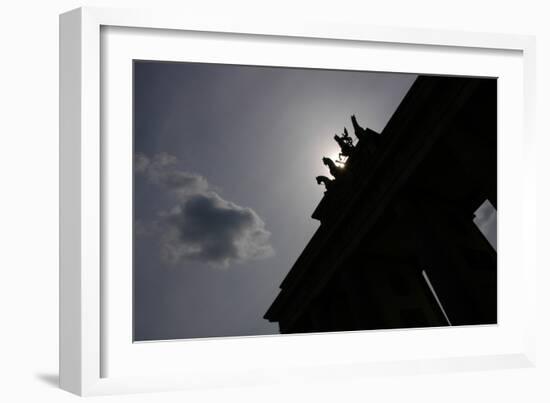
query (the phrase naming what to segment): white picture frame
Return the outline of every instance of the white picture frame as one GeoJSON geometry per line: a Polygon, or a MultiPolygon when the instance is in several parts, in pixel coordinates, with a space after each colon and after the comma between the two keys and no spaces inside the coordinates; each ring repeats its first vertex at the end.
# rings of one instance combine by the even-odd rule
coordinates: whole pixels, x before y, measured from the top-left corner
{"type": "MultiPolygon", "coordinates": [[[[299,380],[365,376],[376,373],[399,374],[533,366],[535,361],[534,328],[536,262],[534,250],[535,223],[534,136],[535,42],[530,36],[358,26],[316,22],[221,20],[198,19],[193,16],[143,10],[123,10],[81,7],[60,16],[60,384],[62,388],[80,395],[124,393],[228,385],[242,385],[299,380]],[[513,96],[499,108],[499,134],[505,139],[499,149],[499,248],[508,251],[504,261],[499,252],[499,266],[516,265],[519,269],[499,283],[499,307],[506,307],[505,320],[495,327],[460,328],[442,334],[442,329],[338,333],[318,335],[273,336],[133,344],[130,336],[131,298],[127,274],[114,276],[105,268],[110,266],[104,228],[122,228],[120,240],[109,235],[110,242],[124,242],[124,233],[130,234],[129,228],[105,221],[112,218],[101,209],[110,208],[108,181],[122,186],[129,171],[115,171],[106,151],[124,147],[123,142],[117,145],[110,125],[122,122],[121,131],[127,132],[129,104],[128,81],[124,79],[125,70],[117,70],[138,53],[142,56],[155,47],[155,58],[172,60],[176,57],[170,50],[187,33],[193,33],[194,40],[216,32],[214,42],[228,42],[237,37],[244,49],[208,57],[201,54],[201,46],[217,46],[209,43],[189,44],[194,60],[275,65],[290,65],[280,52],[289,55],[294,42],[302,48],[316,42],[335,51],[347,46],[346,52],[367,52],[369,45],[383,50],[379,61],[362,65],[359,57],[352,68],[386,69],[390,62],[395,66],[403,52],[417,52],[422,67],[402,61],[400,71],[441,74],[490,75],[496,71],[502,71],[504,93],[513,96]],[[257,51],[246,57],[246,46],[262,45],[262,40],[283,48],[273,52],[257,51]],[[114,123],[106,118],[112,111],[103,109],[107,103],[123,116],[114,123]],[[359,353],[355,347],[377,343],[384,348],[359,353]],[[121,304],[108,297],[114,288],[119,291],[121,304]],[[464,66],[447,69],[453,60],[465,60],[464,66]],[[515,302],[509,292],[513,285],[521,299],[515,302]],[[523,154],[514,163],[508,158],[513,151],[523,154]],[[347,348],[331,354],[344,341],[347,348]],[[108,41],[102,36],[106,31],[114,34],[108,41]],[[434,57],[437,52],[446,53],[447,59],[434,57]],[[120,80],[104,80],[107,73],[120,80]],[[447,347],[457,340],[462,340],[458,347],[447,347]],[[504,176],[510,184],[500,189],[504,176]],[[400,346],[389,353],[388,345],[400,346]],[[113,64],[105,63],[104,57],[112,58],[113,64]]],[[[341,67],[312,53],[294,58],[296,67],[341,67]]],[[[132,165],[127,154],[120,166],[132,165]]],[[[115,208],[132,208],[124,204],[115,208]]]]}

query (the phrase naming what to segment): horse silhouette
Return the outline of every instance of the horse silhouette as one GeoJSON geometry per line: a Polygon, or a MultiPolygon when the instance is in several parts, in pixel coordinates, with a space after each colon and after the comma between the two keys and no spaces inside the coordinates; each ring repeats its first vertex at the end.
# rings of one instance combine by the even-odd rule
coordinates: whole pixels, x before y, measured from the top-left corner
{"type": "Polygon", "coordinates": [[[335,135],[334,138],[340,147],[341,151],[340,156],[343,156],[350,157],[354,150],[351,139],[345,135],[347,131],[346,131],[342,137],[335,135]]]}
{"type": "Polygon", "coordinates": [[[325,176],[317,176],[316,179],[318,185],[323,184],[324,184],[327,191],[328,191],[330,187],[334,184],[334,181],[331,179],[325,176]]]}
{"type": "Polygon", "coordinates": [[[344,168],[336,165],[333,160],[327,157],[323,157],[322,161],[323,161],[324,165],[328,166],[330,174],[336,179],[340,176],[342,175],[344,168]]]}

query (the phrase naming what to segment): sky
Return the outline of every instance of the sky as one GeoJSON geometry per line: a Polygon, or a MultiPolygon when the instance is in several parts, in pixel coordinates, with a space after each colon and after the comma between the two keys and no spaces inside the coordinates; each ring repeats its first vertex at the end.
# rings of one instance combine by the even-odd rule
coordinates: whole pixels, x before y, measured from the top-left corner
{"type": "MultiPolygon", "coordinates": [[[[178,339],[202,337],[278,334],[278,325],[266,321],[263,316],[278,293],[280,284],[319,225],[311,216],[325,190],[315,182],[315,176],[328,174],[321,160],[324,155],[336,159],[339,149],[332,136],[351,128],[350,115],[355,114],[360,124],[380,133],[417,76],[410,74],[381,73],[187,63],[134,61],[134,337],[135,341],[178,339]]],[[[479,217],[486,233],[494,232],[496,217],[490,206],[484,206],[479,217]]]]}

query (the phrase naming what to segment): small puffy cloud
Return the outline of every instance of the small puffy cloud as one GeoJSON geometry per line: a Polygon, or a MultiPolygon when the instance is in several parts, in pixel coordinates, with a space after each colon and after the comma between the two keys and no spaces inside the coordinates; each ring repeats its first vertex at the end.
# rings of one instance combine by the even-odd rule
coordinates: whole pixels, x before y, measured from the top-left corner
{"type": "Polygon", "coordinates": [[[145,173],[150,164],[150,162],[149,158],[145,155],[141,153],[136,153],[134,156],[134,168],[135,172],[140,173],[145,173]]]}
{"type": "Polygon", "coordinates": [[[474,222],[478,227],[492,246],[496,251],[497,245],[497,212],[490,202],[487,200],[476,210],[475,215],[474,222]]]}
{"type": "Polygon", "coordinates": [[[150,158],[141,153],[136,153],[134,160],[134,168],[136,172],[144,175],[150,183],[163,187],[167,190],[172,191],[177,195],[184,198],[188,194],[201,193],[209,190],[209,186],[207,180],[199,175],[179,170],[177,166],[178,161],[176,157],[166,153],[159,153],[150,158]]]}
{"type": "Polygon", "coordinates": [[[164,153],[149,158],[142,154],[136,154],[134,167],[136,172],[144,175],[151,184],[161,187],[175,196],[177,203],[170,211],[159,212],[159,221],[147,226],[140,224],[138,229],[142,232],[144,227],[153,228],[160,241],[160,253],[162,260],[172,265],[177,265],[185,261],[198,261],[219,267],[226,267],[233,262],[242,262],[253,259],[262,259],[272,256],[274,252],[270,242],[270,232],[266,230],[264,222],[252,208],[242,207],[224,199],[210,186],[205,178],[199,175],[179,170],[177,166],[177,158],[164,153]]]}

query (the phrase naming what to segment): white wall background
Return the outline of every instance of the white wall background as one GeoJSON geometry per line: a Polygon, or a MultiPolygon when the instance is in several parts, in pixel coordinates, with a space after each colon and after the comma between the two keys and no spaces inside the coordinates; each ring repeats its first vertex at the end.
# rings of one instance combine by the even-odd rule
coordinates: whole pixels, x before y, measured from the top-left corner
{"type": "Polygon", "coordinates": [[[273,19],[310,18],[371,24],[531,34],[537,35],[538,91],[537,95],[539,179],[541,183],[538,202],[539,298],[538,366],[534,369],[391,377],[375,377],[325,384],[300,384],[281,386],[92,398],[100,401],[133,402],[181,401],[196,402],[240,401],[285,402],[302,400],[328,402],[373,401],[377,402],[414,401],[478,402],[485,401],[550,402],[550,342],[548,276],[546,268],[550,269],[546,243],[549,211],[541,208],[550,204],[550,187],[547,180],[550,127],[546,116],[550,107],[550,68],[550,12],[546,10],[544,1],[526,0],[519,1],[467,0],[454,1],[422,0],[334,1],[323,5],[319,1],[275,0],[267,2],[238,0],[224,1],[113,0],[100,2],[59,0],[47,1],[12,1],[4,1],[0,7],[0,57],[0,172],[2,195],[0,199],[0,315],[0,400],[7,402],[58,402],[73,401],[77,398],[57,388],[58,282],[58,14],[81,5],[120,7],[180,7],[181,12],[220,15],[230,18],[234,15],[270,15],[273,19]]]}

